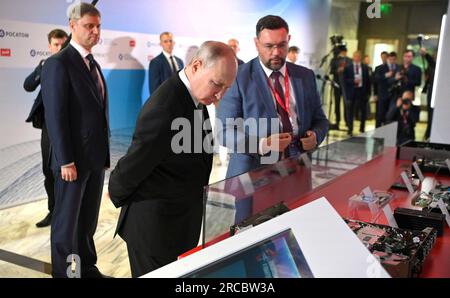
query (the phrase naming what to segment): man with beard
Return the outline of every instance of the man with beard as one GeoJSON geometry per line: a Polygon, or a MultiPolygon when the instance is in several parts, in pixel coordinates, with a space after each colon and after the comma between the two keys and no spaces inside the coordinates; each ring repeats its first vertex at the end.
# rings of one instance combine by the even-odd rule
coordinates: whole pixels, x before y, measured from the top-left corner
{"type": "Polygon", "coordinates": [[[266,163],[275,162],[284,158],[315,149],[325,137],[328,129],[328,121],[322,109],[321,102],[317,91],[315,76],[312,70],[291,63],[286,61],[290,38],[288,24],[279,16],[268,15],[260,19],[256,26],[256,36],[254,40],[258,53],[258,57],[240,67],[235,81],[230,89],[225,95],[218,108],[218,118],[222,121],[219,130],[219,138],[231,151],[231,157],[227,173],[227,177],[238,175],[256,168],[266,163]],[[262,159],[265,155],[271,155],[277,158],[262,159]],[[251,121],[257,125],[248,125],[251,121]]]}

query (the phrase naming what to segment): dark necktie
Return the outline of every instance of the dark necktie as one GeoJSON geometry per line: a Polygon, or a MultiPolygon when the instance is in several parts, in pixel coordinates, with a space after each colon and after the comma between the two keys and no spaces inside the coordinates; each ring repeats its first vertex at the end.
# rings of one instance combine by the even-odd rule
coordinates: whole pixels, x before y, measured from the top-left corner
{"type": "Polygon", "coordinates": [[[173,56],[170,56],[171,65],[172,69],[172,73],[176,72],[177,70],[175,62],[173,56]]]}
{"type": "MultiPolygon", "coordinates": [[[[293,132],[292,124],[291,123],[289,118],[289,114],[286,111],[280,104],[277,99],[276,102],[277,112],[280,118],[282,125],[282,132],[285,133],[289,133],[293,132]]],[[[276,92],[278,93],[281,100],[286,105],[286,101],[282,86],[279,79],[281,75],[279,71],[274,71],[271,76],[274,80],[274,84],[276,92]]],[[[290,156],[289,147],[289,145],[284,151],[284,157],[287,157],[286,158],[290,156]]]]}
{"type": "MultiPolygon", "coordinates": [[[[276,102],[277,112],[280,118],[282,125],[282,132],[292,132],[293,130],[288,114],[276,99],[276,102]]],[[[279,79],[281,75],[279,71],[274,71],[271,76],[274,80],[275,91],[277,92],[282,102],[284,103],[286,102],[284,93],[279,79]]]]}
{"type": "Polygon", "coordinates": [[[101,100],[103,100],[102,88],[101,87],[100,79],[98,75],[96,63],[92,54],[88,54],[86,57],[89,61],[89,66],[90,74],[95,84],[99,95],[101,100]]]}
{"type": "Polygon", "coordinates": [[[359,64],[354,65],[356,66],[356,69],[355,74],[358,75],[359,73],[359,64]]]}

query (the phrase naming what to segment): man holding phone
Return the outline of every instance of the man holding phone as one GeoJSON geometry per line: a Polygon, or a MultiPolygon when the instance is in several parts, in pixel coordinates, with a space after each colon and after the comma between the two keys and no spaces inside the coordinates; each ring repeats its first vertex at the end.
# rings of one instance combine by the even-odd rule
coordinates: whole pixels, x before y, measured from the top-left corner
{"type": "Polygon", "coordinates": [[[312,70],[291,63],[286,61],[290,38],[288,24],[279,16],[268,15],[260,19],[256,26],[256,36],[254,40],[258,53],[258,57],[240,67],[235,81],[230,89],[225,95],[218,108],[218,117],[222,123],[219,129],[219,141],[231,150],[231,157],[227,173],[227,178],[244,173],[268,163],[274,163],[281,159],[314,149],[322,142],[326,135],[329,123],[322,109],[321,103],[317,90],[315,76],[312,70]],[[276,157],[266,159],[267,154],[276,157]]]}

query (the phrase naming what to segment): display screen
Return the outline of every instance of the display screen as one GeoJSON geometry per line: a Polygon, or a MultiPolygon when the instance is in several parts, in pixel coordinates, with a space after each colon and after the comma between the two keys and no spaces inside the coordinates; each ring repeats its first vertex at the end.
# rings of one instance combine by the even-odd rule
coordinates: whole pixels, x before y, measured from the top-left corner
{"type": "Polygon", "coordinates": [[[306,261],[298,243],[290,229],[251,246],[188,274],[182,277],[203,278],[293,278],[314,277],[306,261]]]}

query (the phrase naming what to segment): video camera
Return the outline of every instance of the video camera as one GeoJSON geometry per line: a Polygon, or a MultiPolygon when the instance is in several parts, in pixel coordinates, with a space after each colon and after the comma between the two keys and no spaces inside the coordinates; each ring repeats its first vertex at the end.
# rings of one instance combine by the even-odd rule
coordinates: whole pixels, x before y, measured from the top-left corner
{"type": "Polygon", "coordinates": [[[333,47],[332,52],[333,50],[333,56],[336,57],[337,57],[342,50],[347,50],[346,43],[344,40],[344,37],[341,35],[334,35],[330,37],[330,40],[333,47]]]}

